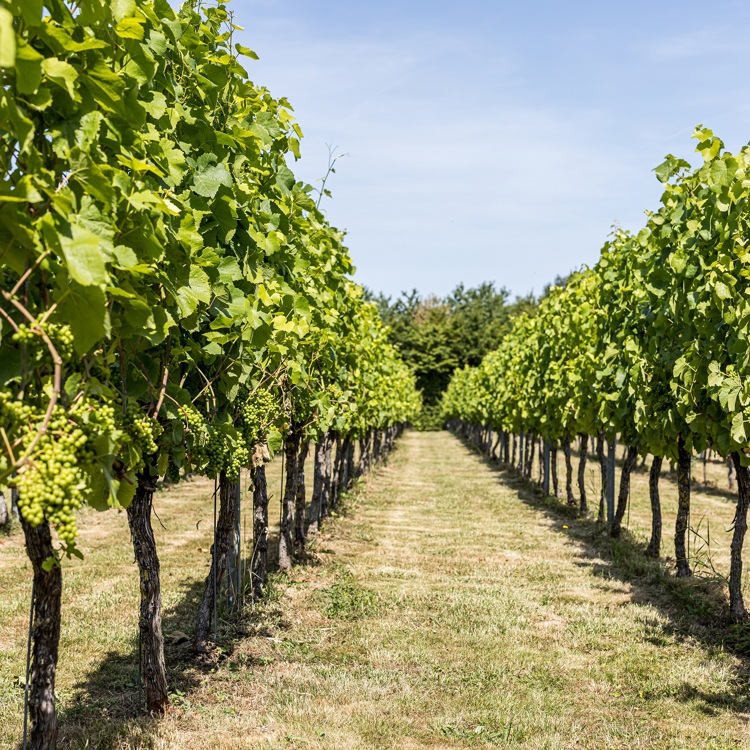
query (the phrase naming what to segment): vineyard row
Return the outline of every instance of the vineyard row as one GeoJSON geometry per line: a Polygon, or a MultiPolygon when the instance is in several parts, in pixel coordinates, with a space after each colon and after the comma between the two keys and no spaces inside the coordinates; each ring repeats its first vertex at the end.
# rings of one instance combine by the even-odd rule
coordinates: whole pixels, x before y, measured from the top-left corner
{"type": "MultiPolygon", "coordinates": [[[[676,574],[681,577],[693,575],[686,555],[692,455],[710,449],[733,463],[738,481],[729,577],[729,615],[736,622],[749,618],[742,593],[743,549],[750,491],[750,147],[732,155],[710,130],[698,127],[694,134],[703,163],[695,168],[671,155],[655,171],[665,188],[658,209],[648,213],[645,227],[636,234],[615,228],[594,266],[573,274],[563,286],[553,287],[534,313],[515,317],[511,331],[478,366],[457,370],[444,396],[441,410],[452,426],[490,452],[498,450],[505,463],[511,464],[510,447],[518,445],[522,469],[541,438],[545,493],[549,493],[550,455],[560,447],[565,452],[567,499],[572,504],[570,440],[579,436],[582,473],[590,441],[601,467],[610,536],[619,537],[629,497],[630,476],[638,456],[652,455],[651,481],[652,535],[646,553],[658,557],[661,539],[659,472],[664,458],[676,463],[679,500],[675,532],[676,574]],[[614,444],[619,439],[627,448],[615,496],[614,444]]],[[[586,493],[581,490],[579,514],[588,514],[586,493]]]]}
{"type": "Polygon", "coordinates": [[[377,311],[351,277],[353,267],[341,233],[327,223],[312,188],[296,180],[288,163],[299,156],[300,127],[293,120],[289,103],[250,81],[240,59],[256,55],[233,40],[239,27],[222,1],[210,7],[188,2],[177,12],[164,0],[71,3],[60,0],[0,0],[0,484],[14,488],[34,577],[31,677],[29,684],[30,748],[55,748],[57,730],[54,690],[58,651],[64,558],[78,557],[76,513],[85,503],[97,509],[126,508],[141,584],[140,635],[147,710],[161,714],[169,703],[163,645],[158,555],[151,526],[152,497],[160,477],[174,483],[190,473],[217,478],[220,508],[211,574],[196,618],[196,652],[207,651],[217,578],[224,574],[238,474],[250,466],[254,479],[253,592],[261,596],[267,568],[268,505],[263,466],[274,452],[284,451],[286,470],[278,564],[287,569],[329,507],[320,492],[309,510],[298,488],[298,471],[311,441],[316,443],[317,465],[335,488],[347,487],[354,474],[353,445],[359,439],[363,464],[382,457],[421,405],[412,374],[388,341],[377,311]]]}

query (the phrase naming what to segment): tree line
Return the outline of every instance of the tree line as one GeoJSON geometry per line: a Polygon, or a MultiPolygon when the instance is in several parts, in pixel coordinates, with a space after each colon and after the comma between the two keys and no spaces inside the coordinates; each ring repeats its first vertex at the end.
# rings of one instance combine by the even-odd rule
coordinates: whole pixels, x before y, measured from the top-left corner
{"type": "Polygon", "coordinates": [[[416,289],[402,294],[394,300],[386,295],[368,295],[378,306],[381,317],[388,327],[388,338],[415,373],[418,387],[423,394],[423,409],[415,424],[417,428],[434,430],[441,428],[440,401],[455,370],[467,366],[477,366],[485,355],[496,348],[510,329],[513,317],[523,311],[534,311],[537,301],[532,294],[510,301],[510,292],[504,288],[496,289],[493,282],[485,282],[469,289],[460,283],[448,296],[423,296],[416,289]]]}

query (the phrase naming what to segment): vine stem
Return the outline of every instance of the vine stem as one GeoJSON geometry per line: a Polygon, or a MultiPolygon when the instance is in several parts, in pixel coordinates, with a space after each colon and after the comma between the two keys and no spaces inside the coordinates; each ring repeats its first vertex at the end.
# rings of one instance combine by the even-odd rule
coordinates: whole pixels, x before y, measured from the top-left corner
{"type": "Polygon", "coordinates": [[[4,309],[0,307],[0,313],[8,322],[16,333],[19,331],[19,327],[16,323],[4,309]]]}
{"type": "Polygon", "coordinates": [[[9,458],[10,458],[12,463],[15,465],[16,461],[12,447],[10,443],[6,432],[4,428],[0,427],[0,431],[2,435],[5,446],[8,451],[9,458]]]}
{"type": "Polygon", "coordinates": [[[336,148],[332,148],[329,144],[329,161],[326,173],[323,179],[317,202],[316,203],[316,210],[318,210],[325,194],[325,190],[326,184],[331,174],[335,172],[335,164],[339,159],[348,155],[349,154],[339,154],[334,156],[336,148]]]}
{"type": "Polygon", "coordinates": [[[58,302],[53,303],[39,320],[38,323],[40,326],[44,324],[55,311],[58,305],[58,302]]]}
{"type": "Polygon", "coordinates": [[[161,408],[165,397],[169,374],[169,361],[171,346],[171,338],[168,338],[166,344],[166,349],[164,369],[160,391],[159,397],[155,408],[153,416],[157,418],[161,408]]]}
{"type": "Polygon", "coordinates": [[[38,267],[41,262],[50,254],[49,251],[45,251],[35,260],[34,264],[27,269],[10,292],[10,296],[15,296],[34,270],[38,267]]]}
{"type": "Polygon", "coordinates": [[[14,464],[14,468],[17,470],[27,463],[31,453],[47,430],[61,391],[62,365],[62,359],[46,332],[38,326],[35,320],[26,307],[13,297],[10,293],[2,291],[4,298],[20,312],[31,324],[30,330],[41,337],[48,349],[52,357],[54,366],[53,377],[53,387],[48,406],[43,420],[34,437],[23,454],[14,464]]]}

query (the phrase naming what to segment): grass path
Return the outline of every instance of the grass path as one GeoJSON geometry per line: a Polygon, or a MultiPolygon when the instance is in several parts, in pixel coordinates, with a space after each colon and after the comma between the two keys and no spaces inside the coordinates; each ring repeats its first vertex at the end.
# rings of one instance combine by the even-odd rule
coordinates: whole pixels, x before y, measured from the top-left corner
{"type": "MultiPolygon", "coordinates": [[[[487,747],[726,750],[750,747],[747,665],[682,624],[679,612],[656,590],[625,581],[611,562],[600,557],[590,529],[552,509],[520,499],[518,487],[447,433],[408,433],[390,463],[369,479],[351,514],[333,521],[313,547],[312,563],[274,580],[270,600],[235,627],[227,656],[208,673],[195,670],[177,645],[170,650],[175,698],[173,711],[159,724],[129,716],[124,708],[135,692],[121,686],[105,709],[75,708],[82,695],[74,689],[94,667],[82,660],[78,676],[64,696],[64,747],[205,749],[272,748],[333,748],[337,750],[487,747]]],[[[165,560],[165,601],[177,603],[193,558],[176,547],[165,560]]],[[[109,646],[123,653],[123,665],[113,660],[111,668],[123,670],[132,646],[132,629],[128,638],[112,636],[109,646]]],[[[13,558],[0,547],[0,583],[13,558]]],[[[106,597],[96,597],[99,624],[108,617],[106,597]]],[[[116,588],[117,568],[106,567],[107,586],[116,588]]],[[[164,501],[160,515],[168,527],[173,509],[164,501]]],[[[1,620],[0,641],[16,643],[1,620]]],[[[0,742],[13,731],[0,716],[0,742]]],[[[118,594],[116,608],[135,609],[118,594]]],[[[7,679],[9,667],[0,662],[0,678],[7,679]]],[[[173,615],[170,626],[190,627],[173,615]]],[[[74,638],[68,648],[85,652],[74,638]]]]}

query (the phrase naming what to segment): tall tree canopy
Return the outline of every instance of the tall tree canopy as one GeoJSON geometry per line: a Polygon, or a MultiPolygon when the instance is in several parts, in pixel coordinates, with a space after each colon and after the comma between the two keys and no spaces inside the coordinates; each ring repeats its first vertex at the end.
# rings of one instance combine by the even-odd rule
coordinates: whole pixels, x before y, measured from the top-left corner
{"type": "Polygon", "coordinates": [[[461,283],[447,297],[423,296],[415,289],[394,300],[384,295],[370,295],[378,306],[383,320],[389,328],[389,340],[400,351],[403,358],[414,371],[418,387],[423,393],[424,409],[419,426],[424,429],[434,429],[440,426],[439,410],[437,406],[455,370],[466,365],[477,366],[486,354],[496,348],[503,337],[510,330],[512,318],[520,311],[533,312],[537,302],[532,294],[509,303],[510,294],[506,288],[497,289],[493,282],[484,282],[476,287],[467,288],[461,283]]]}

